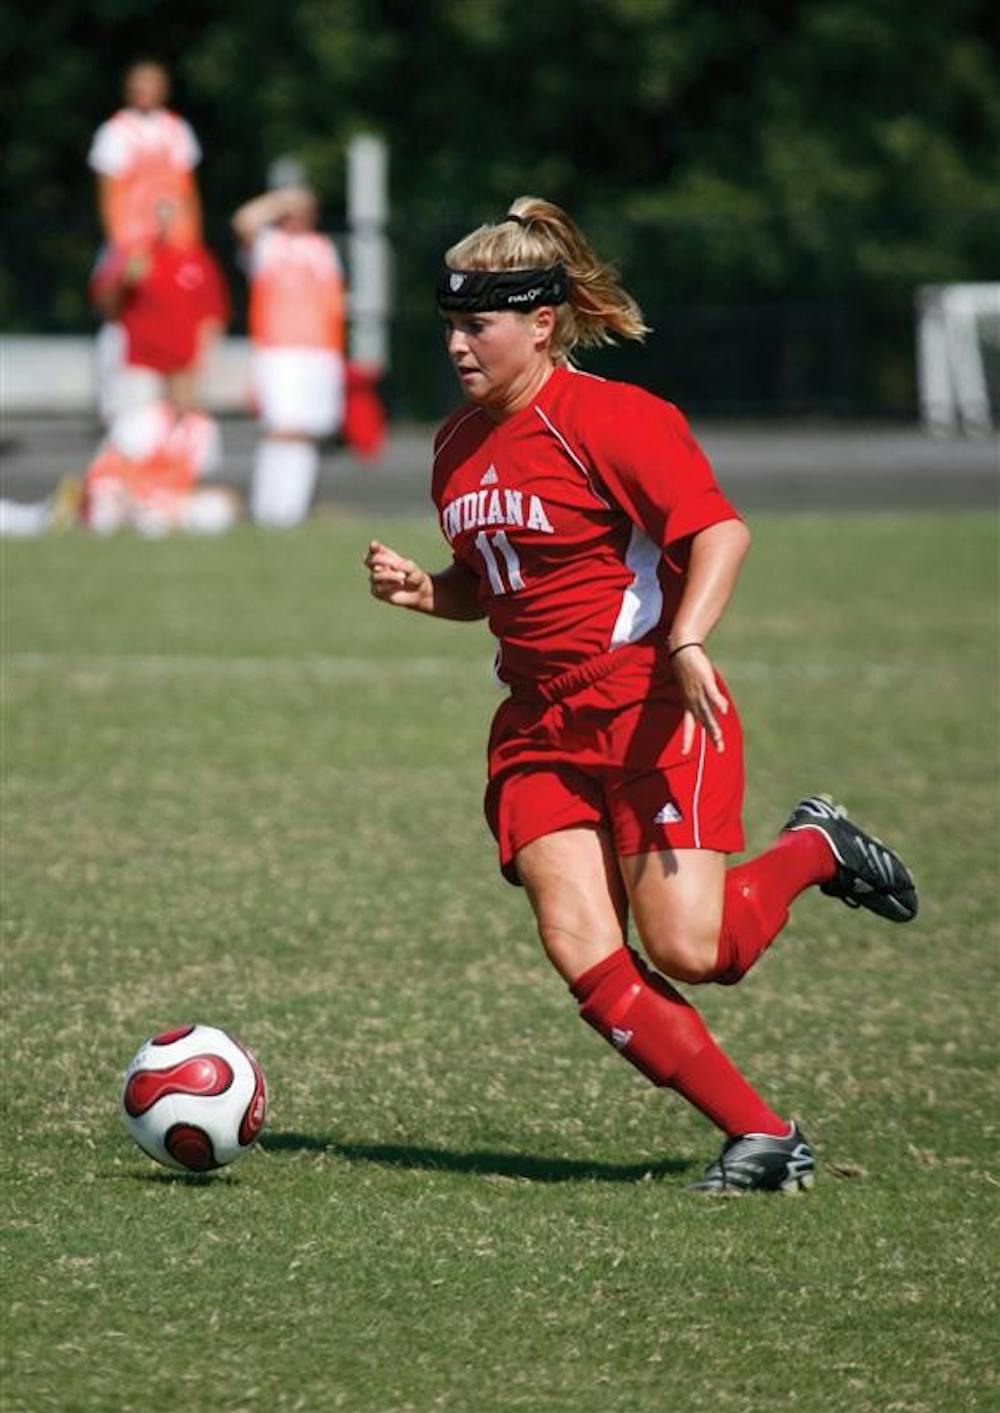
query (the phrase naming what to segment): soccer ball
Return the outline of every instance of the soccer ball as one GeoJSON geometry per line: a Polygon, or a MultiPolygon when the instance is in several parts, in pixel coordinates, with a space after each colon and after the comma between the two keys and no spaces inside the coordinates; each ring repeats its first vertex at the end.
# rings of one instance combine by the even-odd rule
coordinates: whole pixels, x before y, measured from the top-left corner
{"type": "Polygon", "coordinates": [[[157,1161],[176,1170],[202,1172],[229,1164],[247,1152],[261,1134],[267,1110],[267,1085],[261,1066],[251,1051],[222,1029],[193,1023],[167,1031],[144,1042],[126,1070],[121,1096],[122,1117],[127,1131],[142,1150],[157,1161]]]}

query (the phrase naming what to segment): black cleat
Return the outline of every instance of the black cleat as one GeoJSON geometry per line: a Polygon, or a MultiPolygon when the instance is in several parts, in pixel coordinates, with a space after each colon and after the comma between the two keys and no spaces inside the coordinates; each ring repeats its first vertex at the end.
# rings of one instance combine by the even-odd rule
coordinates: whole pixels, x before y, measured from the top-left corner
{"type": "Polygon", "coordinates": [[[834,879],[820,885],[822,893],[838,898],[852,908],[864,907],[896,923],[910,922],[918,913],[918,901],[913,878],[899,857],[879,839],[864,832],[848,818],[844,807],[835,804],[827,795],[816,795],[801,800],[783,827],[783,832],[810,829],[820,832],[828,842],[839,866],[834,879]]]}
{"type": "Polygon", "coordinates": [[[689,1186],[689,1190],[711,1195],[736,1196],[758,1191],[796,1194],[812,1187],[815,1174],[815,1159],[811,1148],[796,1123],[792,1123],[790,1134],[784,1137],[761,1134],[748,1134],[729,1139],[723,1148],[719,1158],[709,1166],[701,1180],[689,1186]]]}

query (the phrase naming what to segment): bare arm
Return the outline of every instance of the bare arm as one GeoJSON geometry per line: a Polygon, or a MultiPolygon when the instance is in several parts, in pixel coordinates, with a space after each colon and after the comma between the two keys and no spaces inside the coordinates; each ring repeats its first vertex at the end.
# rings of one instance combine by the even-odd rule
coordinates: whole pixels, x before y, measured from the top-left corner
{"type": "Polygon", "coordinates": [[[685,641],[704,642],[721,618],[732,594],[742,563],[750,544],[750,532],[741,520],[728,520],[713,525],[698,533],[692,538],[687,581],[682,599],[674,618],[670,633],[671,647],[675,648],[685,641]]]}
{"type": "Polygon", "coordinates": [[[212,349],[224,330],[225,325],[221,319],[212,317],[201,321],[197,331],[197,351],[195,363],[200,365],[208,358],[212,349]]]}
{"type": "Polygon", "coordinates": [[[114,321],[120,313],[124,302],[125,286],[119,281],[114,283],[106,283],[98,285],[93,294],[93,305],[100,317],[106,321],[114,321]]]}
{"type": "Polygon", "coordinates": [[[729,520],[713,525],[698,533],[692,539],[686,587],[670,631],[670,645],[674,672],[687,702],[682,745],[685,755],[691,749],[697,722],[705,727],[717,750],[724,750],[723,736],[715,713],[727,714],[730,705],[716,683],[714,669],[703,645],[723,614],[734,589],[742,562],[749,548],[750,533],[743,521],[729,520]]]}
{"type": "Polygon", "coordinates": [[[454,563],[436,574],[429,574],[413,561],[405,558],[381,542],[371,541],[364,562],[369,571],[370,588],[373,596],[387,603],[440,618],[462,621],[474,621],[486,616],[478,601],[478,581],[473,573],[454,563]]]}
{"type": "Polygon", "coordinates": [[[261,232],[269,226],[275,224],[288,215],[300,209],[304,202],[312,203],[311,195],[297,188],[286,188],[262,194],[240,206],[232,217],[231,224],[238,239],[245,244],[251,244],[261,232]]]}
{"type": "Polygon", "coordinates": [[[112,277],[99,277],[93,289],[93,304],[102,317],[109,320],[116,319],[120,314],[130,293],[148,274],[150,266],[149,254],[143,250],[135,250],[112,277]]]}
{"type": "Polygon", "coordinates": [[[100,222],[105,241],[109,243],[112,241],[111,201],[111,196],[113,183],[112,178],[100,172],[97,176],[97,203],[100,222]]]}
{"type": "Polygon", "coordinates": [[[191,221],[197,238],[202,239],[204,225],[203,210],[199,187],[193,179],[192,186],[188,198],[191,221]]]}

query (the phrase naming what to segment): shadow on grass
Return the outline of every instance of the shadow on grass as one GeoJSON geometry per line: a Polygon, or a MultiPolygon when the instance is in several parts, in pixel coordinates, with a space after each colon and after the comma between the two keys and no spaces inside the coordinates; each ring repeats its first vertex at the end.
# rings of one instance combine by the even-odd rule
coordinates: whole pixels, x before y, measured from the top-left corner
{"type": "Polygon", "coordinates": [[[240,1181],[232,1174],[217,1169],[199,1173],[185,1173],[163,1170],[156,1170],[148,1172],[128,1172],[127,1177],[131,1180],[142,1183],[195,1188],[223,1185],[238,1186],[240,1181]]]}
{"type": "Polygon", "coordinates": [[[337,1141],[331,1138],[286,1131],[264,1134],[259,1145],[269,1153],[300,1152],[328,1153],[352,1162],[369,1162],[391,1167],[490,1175],[543,1183],[595,1181],[633,1183],[688,1171],[692,1164],[682,1159],[661,1159],[656,1161],[619,1164],[564,1158],[551,1158],[528,1154],[491,1151],[462,1151],[424,1146],[337,1141]]]}

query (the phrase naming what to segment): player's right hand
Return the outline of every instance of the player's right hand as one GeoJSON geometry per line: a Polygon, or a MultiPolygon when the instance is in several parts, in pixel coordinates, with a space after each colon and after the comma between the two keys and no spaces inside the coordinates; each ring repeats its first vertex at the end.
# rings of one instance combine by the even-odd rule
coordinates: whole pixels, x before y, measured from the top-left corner
{"type": "Polygon", "coordinates": [[[370,591],[374,597],[393,605],[429,612],[433,612],[433,587],[431,576],[412,560],[401,556],[389,546],[373,539],[363,560],[369,572],[370,591]]]}

